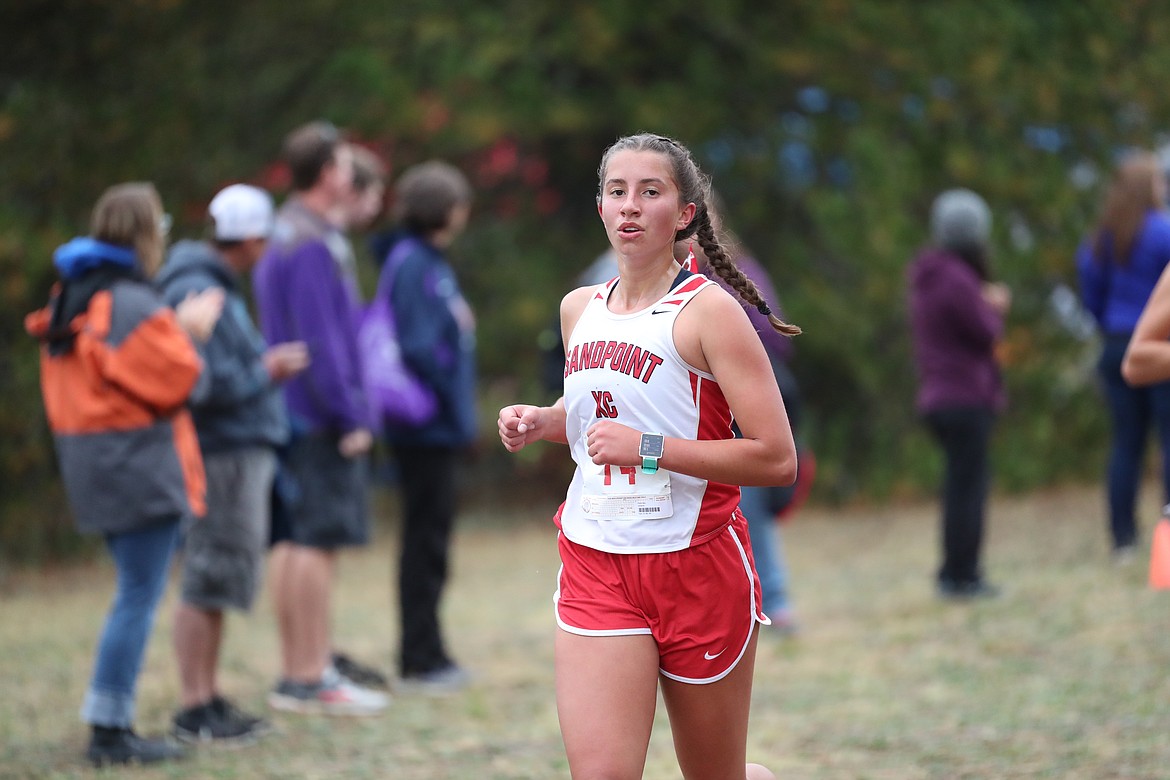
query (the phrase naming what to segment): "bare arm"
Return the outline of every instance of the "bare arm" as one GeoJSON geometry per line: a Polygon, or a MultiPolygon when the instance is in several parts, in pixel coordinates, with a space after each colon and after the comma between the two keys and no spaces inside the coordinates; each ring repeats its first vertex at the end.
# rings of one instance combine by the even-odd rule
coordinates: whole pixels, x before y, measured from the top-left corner
{"type": "MultiPolygon", "coordinates": [[[[509,405],[499,411],[498,428],[502,443],[509,452],[517,452],[529,444],[543,440],[567,445],[566,429],[566,416],[563,397],[550,406],[544,407],[521,404],[509,405]]],[[[562,337],[566,345],[595,287],[582,287],[571,292],[562,299],[560,310],[562,337]]]]}
{"type": "Polygon", "coordinates": [[[1139,386],[1170,380],[1170,309],[1170,265],[1163,272],[1137,323],[1122,364],[1122,375],[1129,384],[1139,386]]]}

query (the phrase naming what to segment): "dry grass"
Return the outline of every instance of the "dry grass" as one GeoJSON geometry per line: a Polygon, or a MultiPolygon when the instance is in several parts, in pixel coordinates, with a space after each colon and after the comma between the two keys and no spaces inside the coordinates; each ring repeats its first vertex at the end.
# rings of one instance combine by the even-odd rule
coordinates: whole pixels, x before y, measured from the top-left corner
{"type": "MultiPolygon", "coordinates": [[[[966,605],[938,603],[929,587],[936,541],[932,506],[827,511],[810,509],[784,530],[802,632],[793,642],[767,641],[759,655],[749,757],[771,765],[781,778],[903,780],[924,778],[1163,778],[1170,775],[1170,595],[1146,589],[1144,564],[1118,569],[1108,562],[1098,491],[1076,489],[997,501],[993,508],[988,555],[990,573],[1006,590],[998,601],[966,605]]],[[[202,750],[189,762],[133,772],[139,778],[486,778],[535,779],[567,777],[553,703],[551,594],[557,566],[553,534],[545,506],[522,518],[466,512],[457,541],[454,581],[445,607],[452,648],[479,678],[471,692],[444,700],[398,697],[385,717],[364,721],[276,717],[279,733],[259,745],[235,751],[202,750]]],[[[80,760],[86,734],[76,715],[113,579],[107,563],[9,576],[0,600],[0,777],[93,777],[80,760]]],[[[389,667],[396,628],[392,605],[393,535],[388,527],[374,547],[343,559],[336,623],[338,642],[356,655],[389,667]]],[[[252,617],[232,617],[224,662],[225,688],[257,710],[277,671],[274,626],[265,604],[252,617]]],[[[140,727],[147,732],[164,729],[177,697],[176,673],[169,643],[173,589],[157,625],[140,688],[140,727]]],[[[645,777],[678,777],[661,707],[645,777]]]]}

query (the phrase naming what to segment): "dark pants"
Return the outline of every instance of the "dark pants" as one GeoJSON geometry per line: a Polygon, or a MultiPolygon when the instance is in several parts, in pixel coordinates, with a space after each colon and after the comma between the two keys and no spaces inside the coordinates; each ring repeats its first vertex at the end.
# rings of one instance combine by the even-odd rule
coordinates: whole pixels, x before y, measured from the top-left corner
{"type": "Polygon", "coordinates": [[[1148,432],[1152,425],[1156,429],[1161,451],[1161,472],[1164,502],[1170,501],[1170,382],[1139,388],[1129,386],[1121,375],[1120,369],[1129,337],[1113,335],[1106,338],[1098,368],[1103,381],[1111,416],[1113,436],[1107,476],[1111,537],[1115,548],[1135,544],[1137,540],[1135,508],[1142,472],[1148,432]]]}
{"type": "Polygon", "coordinates": [[[946,584],[978,583],[982,578],[980,560],[985,524],[985,507],[990,481],[989,444],[994,418],[992,409],[980,407],[957,407],[933,411],[925,415],[925,420],[944,451],[945,470],[942,488],[942,564],[938,573],[938,582],[946,584]]]}
{"type": "Polygon", "coordinates": [[[447,580],[450,540],[456,509],[457,490],[455,477],[458,450],[441,447],[393,446],[399,471],[403,508],[403,521],[399,585],[400,592],[401,636],[400,672],[404,676],[441,669],[453,664],[445,650],[438,618],[439,603],[447,580]]]}

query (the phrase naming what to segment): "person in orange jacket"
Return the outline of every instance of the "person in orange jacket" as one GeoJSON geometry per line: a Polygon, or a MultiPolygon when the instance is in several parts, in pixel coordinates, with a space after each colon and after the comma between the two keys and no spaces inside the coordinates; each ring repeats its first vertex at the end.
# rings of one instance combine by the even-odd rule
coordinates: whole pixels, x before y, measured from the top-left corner
{"type": "Polygon", "coordinates": [[[186,401],[201,389],[202,362],[192,339],[206,340],[222,312],[222,290],[189,298],[175,310],[168,308],[149,281],[161,263],[168,220],[156,189],[149,183],[125,183],[108,188],[92,211],[91,236],[74,239],[56,250],[53,261],[61,277],[45,307],[27,316],[25,329],[42,343],[40,367],[43,399],[67,495],[78,531],[103,535],[118,572],[116,590],[97,649],[93,673],[80,715],[93,729],[86,756],[96,765],[154,762],[182,757],[184,751],[164,739],[141,738],[134,732],[136,684],[182,518],[204,513],[205,483],[200,451],[186,401]]]}

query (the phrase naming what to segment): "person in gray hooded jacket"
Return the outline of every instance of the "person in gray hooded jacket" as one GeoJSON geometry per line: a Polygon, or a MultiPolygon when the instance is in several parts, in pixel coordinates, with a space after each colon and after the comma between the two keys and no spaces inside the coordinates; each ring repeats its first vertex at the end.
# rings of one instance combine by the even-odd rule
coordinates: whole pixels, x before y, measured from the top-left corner
{"type": "Polygon", "coordinates": [[[211,287],[225,290],[224,313],[201,352],[211,378],[209,393],[191,408],[207,474],[207,517],[185,528],[181,599],[174,621],[173,640],[180,673],[182,707],[173,720],[173,735],[187,742],[240,742],[253,740],[268,728],[262,719],[246,714],[220,693],[216,676],[226,608],[249,610],[261,582],[262,561],[267,546],[271,487],[276,467],[276,448],[286,443],[290,427],[278,384],[307,367],[308,351],[302,342],[267,345],[252,320],[240,284],[240,275],[250,269],[263,253],[273,225],[272,199],[262,189],[235,183],[218,193],[209,205],[213,239],[209,242],[181,241],[174,245],[158,281],[166,300],[174,304],[211,287]]]}

